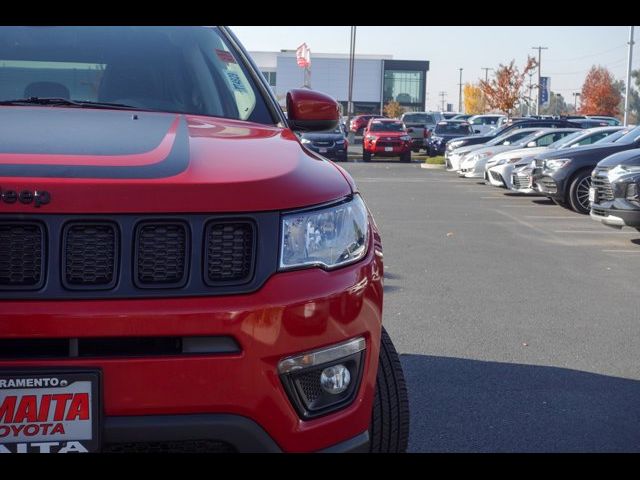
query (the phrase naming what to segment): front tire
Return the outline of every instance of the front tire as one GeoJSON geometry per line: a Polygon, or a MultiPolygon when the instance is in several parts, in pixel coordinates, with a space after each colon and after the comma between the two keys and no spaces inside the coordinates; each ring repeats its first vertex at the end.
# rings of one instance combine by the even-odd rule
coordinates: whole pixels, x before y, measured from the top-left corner
{"type": "Polygon", "coordinates": [[[591,175],[589,171],[584,171],[577,174],[571,183],[569,194],[569,202],[571,209],[582,214],[587,214],[590,212],[589,193],[589,189],[591,185],[591,175]]]}
{"type": "Polygon", "coordinates": [[[370,452],[377,453],[402,453],[407,451],[409,433],[409,407],[407,390],[399,356],[387,332],[383,326],[382,330],[375,396],[370,429],[370,452]]]}
{"type": "Polygon", "coordinates": [[[368,151],[363,149],[363,161],[366,162],[370,162],[371,160],[371,153],[368,151]]]}

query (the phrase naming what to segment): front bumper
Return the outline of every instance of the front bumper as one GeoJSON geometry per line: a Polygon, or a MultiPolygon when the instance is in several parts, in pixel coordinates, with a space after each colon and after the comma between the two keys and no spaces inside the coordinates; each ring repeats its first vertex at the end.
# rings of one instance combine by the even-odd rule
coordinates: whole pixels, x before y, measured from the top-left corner
{"type": "Polygon", "coordinates": [[[629,207],[623,204],[630,205],[628,201],[621,199],[617,199],[613,202],[608,202],[605,204],[592,204],[590,214],[591,218],[607,226],[617,228],[621,228],[625,226],[637,228],[640,227],[640,209],[629,207]]]}
{"type": "Polygon", "coordinates": [[[141,417],[211,415],[230,415],[246,418],[264,430],[278,448],[284,451],[319,451],[356,437],[369,429],[377,371],[382,314],[382,251],[372,236],[367,256],[359,263],[330,272],[313,268],[274,274],[259,291],[250,294],[216,297],[109,300],[46,301],[0,301],[0,339],[204,336],[231,336],[240,344],[241,352],[221,355],[201,354],[162,356],[39,359],[29,358],[0,360],[1,369],[86,368],[101,370],[103,379],[103,411],[106,440],[114,439],[110,426],[141,417]],[[282,358],[334,344],[360,336],[366,339],[362,379],[353,402],[341,410],[310,420],[301,420],[290,402],[277,371],[277,365],[282,358]]]}
{"type": "MultiPolygon", "coordinates": [[[[103,438],[103,451],[111,453],[152,452],[200,452],[215,451],[229,453],[233,452],[244,453],[276,453],[282,451],[275,441],[255,422],[245,417],[225,414],[197,414],[187,415],[108,417],[104,423],[103,438]]],[[[367,452],[369,445],[369,435],[367,430],[357,435],[320,450],[320,452],[341,453],[367,452]]]]}
{"type": "Polygon", "coordinates": [[[333,160],[345,160],[347,157],[347,149],[343,147],[323,148],[311,145],[306,147],[324,157],[333,160]]]}
{"type": "Polygon", "coordinates": [[[394,145],[389,148],[393,149],[391,151],[387,151],[385,146],[380,146],[376,145],[372,147],[370,146],[365,149],[373,155],[382,157],[387,156],[397,156],[411,151],[411,145],[408,141],[406,144],[398,146],[399,145],[394,145]]]}

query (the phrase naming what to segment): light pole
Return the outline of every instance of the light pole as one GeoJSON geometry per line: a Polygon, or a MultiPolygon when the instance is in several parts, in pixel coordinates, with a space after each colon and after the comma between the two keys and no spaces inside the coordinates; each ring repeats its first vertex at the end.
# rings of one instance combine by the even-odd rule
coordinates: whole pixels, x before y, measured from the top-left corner
{"type": "Polygon", "coordinates": [[[441,104],[442,104],[441,108],[441,112],[444,112],[445,110],[445,98],[447,94],[446,92],[440,90],[439,95],[441,98],[441,104]]]}
{"type": "Polygon", "coordinates": [[[630,84],[631,78],[632,56],[633,48],[634,40],[633,42],[634,31],[634,27],[630,25],[629,37],[629,41],[627,73],[626,89],[624,108],[624,126],[627,126],[628,122],[628,108],[629,104],[630,84]]]}
{"type": "Polygon", "coordinates": [[[351,26],[350,46],[349,69],[348,103],[347,106],[347,127],[349,130],[349,142],[353,144],[353,134],[351,130],[350,124],[351,118],[354,112],[352,98],[353,88],[354,66],[355,47],[356,33],[356,26],[351,26]]]}
{"type": "Polygon", "coordinates": [[[462,74],[463,68],[459,68],[459,73],[460,77],[459,84],[459,101],[458,112],[463,113],[462,106],[462,74]]]}
{"type": "Polygon", "coordinates": [[[537,98],[536,107],[536,115],[539,115],[540,102],[541,74],[541,51],[544,50],[548,49],[548,47],[537,46],[539,47],[532,47],[532,49],[537,50],[538,50],[538,67],[537,65],[538,73],[537,98]]]}

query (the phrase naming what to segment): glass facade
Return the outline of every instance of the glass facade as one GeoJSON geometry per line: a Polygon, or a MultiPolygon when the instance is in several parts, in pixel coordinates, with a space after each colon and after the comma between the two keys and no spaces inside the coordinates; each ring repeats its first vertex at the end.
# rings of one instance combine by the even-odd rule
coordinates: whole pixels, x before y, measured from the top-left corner
{"type": "Polygon", "coordinates": [[[384,69],[382,95],[384,105],[391,101],[397,101],[404,107],[406,111],[422,111],[425,107],[425,98],[426,74],[429,68],[429,62],[420,61],[384,60],[383,65],[384,69]]]}

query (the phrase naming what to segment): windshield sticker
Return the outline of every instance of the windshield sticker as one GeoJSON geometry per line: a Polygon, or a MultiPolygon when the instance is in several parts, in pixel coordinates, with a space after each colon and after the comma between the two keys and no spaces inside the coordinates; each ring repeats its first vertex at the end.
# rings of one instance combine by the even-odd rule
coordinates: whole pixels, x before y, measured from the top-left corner
{"type": "Polygon", "coordinates": [[[240,77],[237,73],[231,71],[227,71],[226,73],[234,89],[240,92],[246,93],[248,91],[247,90],[240,77]]]}
{"type": "Polygon", "coordinates": [[[226,63],[237,63],[235,59],[231,53],[227,51],[218,49],[215,49],[216,53],[219,59],[226,63]]]}

